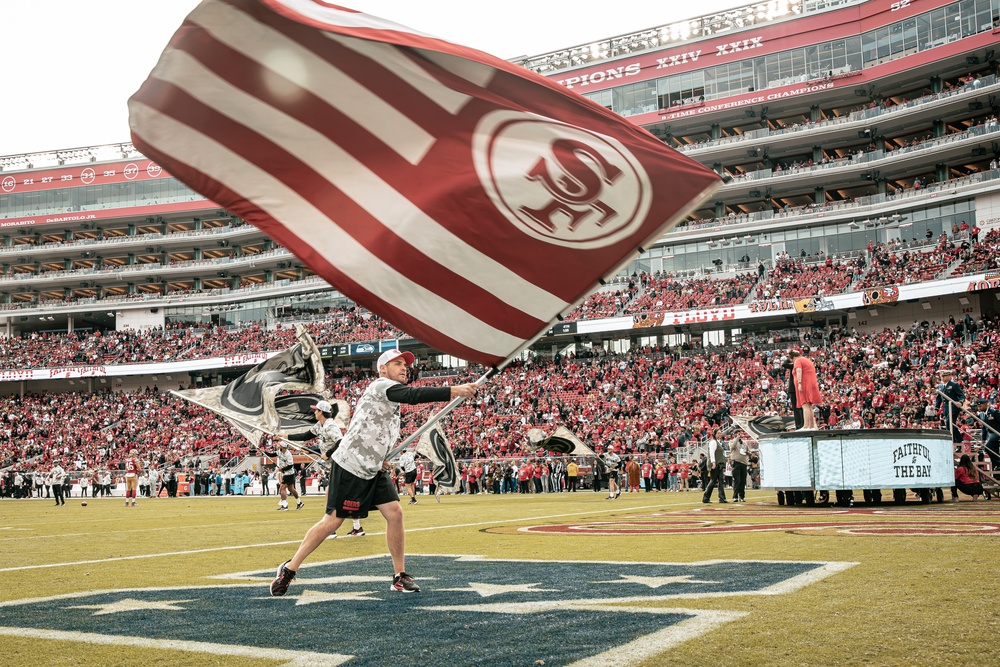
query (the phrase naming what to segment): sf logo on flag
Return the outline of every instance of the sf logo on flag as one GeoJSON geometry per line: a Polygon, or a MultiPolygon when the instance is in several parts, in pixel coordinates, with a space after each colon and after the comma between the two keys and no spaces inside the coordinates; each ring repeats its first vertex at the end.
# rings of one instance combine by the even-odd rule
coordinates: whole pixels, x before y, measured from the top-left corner
{"type": "Polygon", "coordinates": [[[482,185],[499,211],[520,230],[537,239],[557,245],[581,249],[599,248],[613,244],[627,237],[642,225],[650,205],[651,187],[645,170],[626,147],[613,138],[535,115],[509,111],[498,111],[486,115],[477,126],[473,149],[475,167],[482,185]],[[539,154],[538,146],[546,146],[548,150],[539,154]]]}

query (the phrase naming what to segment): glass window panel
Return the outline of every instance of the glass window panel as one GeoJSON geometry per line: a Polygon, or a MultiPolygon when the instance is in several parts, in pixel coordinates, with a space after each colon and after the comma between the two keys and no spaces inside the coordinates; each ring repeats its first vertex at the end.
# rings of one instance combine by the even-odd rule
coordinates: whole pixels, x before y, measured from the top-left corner
{"type": "Polygon", "coordinates": [[[862,69],[863,64],[862,51],[861,45],[862,41],[860,36],[855,36],[845,40],[847,62],[843,65],[849,66],[853,72],[862,69]]]}
{"type": "Polygon", "coordinates": [[[931,47],[943,44],[946,39],[947,35],[945,20],[945,11],[943,7],[932,11],[930,17],[931,39],[931,47]]]}
{"type": "Polygon", "coordinates": [[[890,27],[890,54],[896,56],[900,54],[904,51],[903,32],[901,23],[897,23],[890,27]]]}
{"type": "Polygon", "coordinates": [[[916,17],[917,43],[918,50],[922,51],[928,48],[931,41],[930,17],[929,14],[923,14],[916,17]]]}
{"type": "Polygon", "coordinates": [[[948,41],[954,41],[962,36],[961,13],[958,4],[953,4],[945,7],[945,28],[948,41]]]}
{"type": "Polygon", "coordinates": [[[888,57],[890,53],[889,30],[888,27],[881,27],[876,30],[876,54],[878,59],[882,59],[888,57]]]}
{"type": "Polygon", "coordinates": [[[808,71],[805,64],[805,55],[803,49],[793,49],[790,54],[791,58],[791,76],[800,76],[808,71]]]}
{"type": "Polygon", "coordinates": [[[824,59],[829,59],[829,44],[823,44],[821,45],[813,45],[805,47],[804,52],[805,63],[808,70],[814,72],[819,71],[826,68],[823,64],[824,59]]]}
{"type": "Polygon", "coordinates": [[[916,19],[914,18],[903,21],[903,49],[907,51],[917,48],[917,34],[916,19]]]}
{"type": "Polygon", "coordinates": [[[962,0],[959,4],[959,10],[961,17],[962,35],[965,37],[973,35],[977,33],[976,22],[976,12],[974,0],[962,0]]]}
{"type": "Polygon", "coordinates": [[[875,33],[873,32],[869,32],[862,35],[862,49],[863,63],[867,66],[877,60],[877,47],[875,33]]]}

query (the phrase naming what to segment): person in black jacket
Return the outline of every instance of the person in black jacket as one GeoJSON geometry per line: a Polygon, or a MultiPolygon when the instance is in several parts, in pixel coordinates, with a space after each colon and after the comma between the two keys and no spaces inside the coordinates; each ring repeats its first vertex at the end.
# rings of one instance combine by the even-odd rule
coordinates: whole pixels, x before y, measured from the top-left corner
{"type": "Polygon", "coordinates": [[[793,369],[795,364],[791,357],[787,357],[782,363],[782,368],[787,371],[788,375],[787,390],[788,397],[793,410],[796,431],[804,427],[804,415],[803,408],[797,406],[797,397],[795,387],[795,381],[793,369]]]}

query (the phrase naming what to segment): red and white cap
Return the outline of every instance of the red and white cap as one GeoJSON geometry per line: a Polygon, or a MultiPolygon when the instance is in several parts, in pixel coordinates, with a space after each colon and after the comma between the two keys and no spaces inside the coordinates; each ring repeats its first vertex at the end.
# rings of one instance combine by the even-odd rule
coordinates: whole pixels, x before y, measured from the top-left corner
{"type": "Polygon", "coordinates": [[[397,349],[393,349],[385,352],[378,358],[376,368],[380,367],[399,357],[403,358],[405,363],[409,367],[413,365],[415,361],[414,355],[409,351],[404,352],[397,349]]]}

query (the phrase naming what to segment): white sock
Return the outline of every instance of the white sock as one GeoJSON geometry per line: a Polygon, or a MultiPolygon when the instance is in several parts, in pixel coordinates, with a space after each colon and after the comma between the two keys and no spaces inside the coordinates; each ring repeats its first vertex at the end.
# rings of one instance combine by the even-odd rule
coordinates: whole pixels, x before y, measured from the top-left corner
{"type": "Polygon", "coordinates": [[[359,520],[354,518],[353,523],[353,527],[356,531],[357,530],[361,529],[361,524],[359,520]]]}

